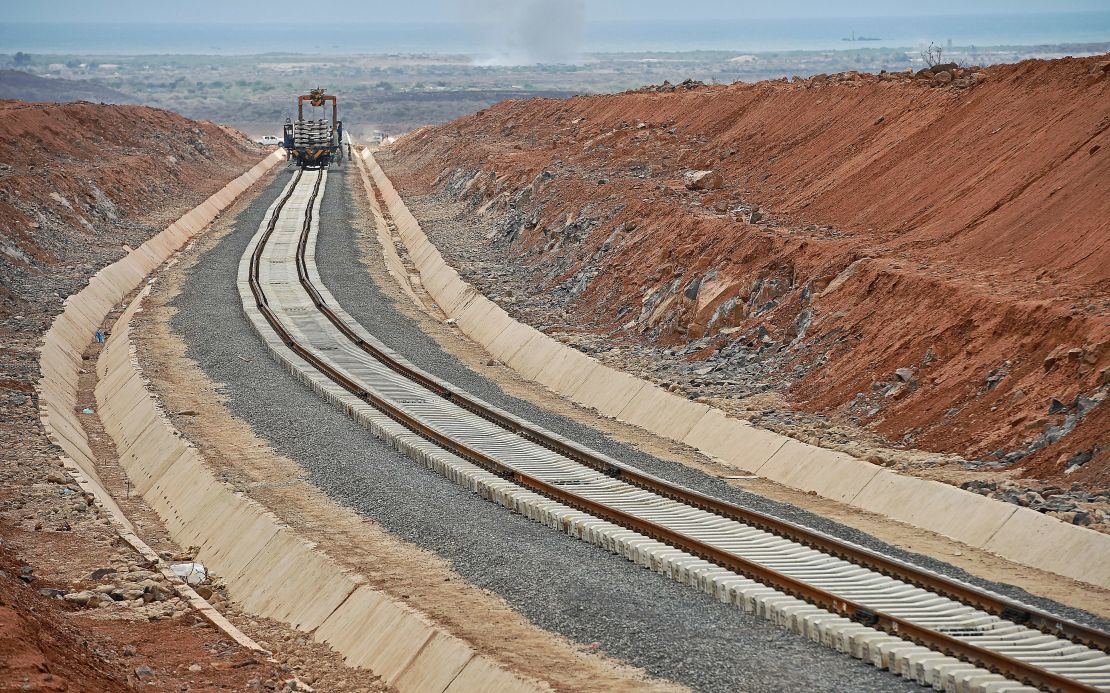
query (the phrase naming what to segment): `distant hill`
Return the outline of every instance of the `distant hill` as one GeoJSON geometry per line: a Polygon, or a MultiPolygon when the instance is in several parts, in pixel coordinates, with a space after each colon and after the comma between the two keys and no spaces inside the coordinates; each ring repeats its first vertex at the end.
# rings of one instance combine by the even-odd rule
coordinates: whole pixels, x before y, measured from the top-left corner
{"type": "Polygon", "coordinates": [[[133,104],[140,103],[137,99],[120,91],[89,81],[54,78],[45,78],[17,70],[0,70],[0,99],[20,100],[30,102],[63,102],[86,101],[116,104],[133,104]]]}

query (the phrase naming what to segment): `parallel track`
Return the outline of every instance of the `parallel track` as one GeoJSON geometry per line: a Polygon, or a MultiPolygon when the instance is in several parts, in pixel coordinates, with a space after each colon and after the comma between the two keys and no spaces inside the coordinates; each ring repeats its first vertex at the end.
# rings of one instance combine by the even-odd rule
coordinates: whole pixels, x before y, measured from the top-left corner
{"type": "Polygon", "coordinates": [[[316,174],[297,238],[295,260],[297,280],[315,310],[327,322],[316,324],[297,310],[272,307],[260,277],[263,255],[290,198],[305,182],[300,171],[275,208],[250,258],[249,283],[257,308],[286,346],[333,382],[430,442],[507,480],[572,507],[657,540],[847,618],[1049,691],[1110,690],[1109,634],[783,520],[682,488],[596,453],[491,406],[405,362],[334,311],[312,281],[305,257],[313,224],[313,208],[325,175],[316,174]],[[326,346],[312,345],[313,333],[334,330],[326,346]],[[335,351],[340,340],[373,362],[353,360],[351,351],[335,351]],[[293,329],[293,323],[304,324],[309,330],[293,329]],[[467,415],[474,421],[459,425],[467,415]]]}

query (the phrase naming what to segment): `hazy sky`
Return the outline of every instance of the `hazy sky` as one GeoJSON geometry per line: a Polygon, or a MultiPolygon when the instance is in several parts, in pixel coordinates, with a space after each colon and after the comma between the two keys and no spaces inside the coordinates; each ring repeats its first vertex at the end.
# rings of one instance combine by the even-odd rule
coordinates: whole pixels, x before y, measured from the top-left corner
{"type": "MultiPolygon", "coordinates": [[[[174,0],[0,0],[0,21],[141,22],[251,22],[302,21],[311,8],[322,11],[318,18],[320,22],[431,21],[487,20],[491,15],[518,8],[520,0],[411,0],[382,2],[369,0],[174,0]]],[[[560,6],[573,6],[587,21],[646,19],[721,19],[853,16],[974,14],[1110,10],[1109,0],[858,0],[756,0],[699,0],[695,2],[668,0],[531,0],[530,4],[551,5],[542,9],[549,12],[560,6]]]]}

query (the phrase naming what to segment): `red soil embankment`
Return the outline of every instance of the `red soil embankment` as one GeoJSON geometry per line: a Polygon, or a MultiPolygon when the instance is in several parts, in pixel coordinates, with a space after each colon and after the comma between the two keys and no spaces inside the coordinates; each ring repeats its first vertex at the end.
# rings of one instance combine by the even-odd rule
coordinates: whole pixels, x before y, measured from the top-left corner
{"type": "Polygon", "coordinates": [[[1027,475],[1053,479],[1071,467],[1067,479],[1105,487],[1110,481],[1110,416],[1103,401],[1110,376],[1110,67],[1105,56],[992,67],[970,88],[951,88],[901,75],[849,75],[577,98],[505,102],[470,117],[415,132],[396,144],[400,188],[408,193],[448,192],[495,218],[509,240],[507,259],[551,277],[540,293],[579,275],[587,283],[567,303],[574,320],[597,332],[618,331],[672,346],[711,336],[700,358],[736,343],[753,354],[775,354],[776,379],[794,407],[849,419],[908,445],[980,458],[1018,458],[1027,475]],[[720,188],[693,192],[682,185],[685,171],[711,168],[724,178],[720,188]]]}
{"type": "Polygon", "coordinates": [[[58,588],[63,593],[87,588],[93,570],[118,563],[126,552],[116,548],[108,525],[61,473],[58,451],[45,437],[39,421],[33,386],[40,376],[38,351],[42,335],[62,309],[62,300],[84,286],[95,272],[114,262],[257,162],[264,152],[239,133],[152,108],[77,103],[61,105],[0,101],[0,415],[0,566],[0,689],[111,691],[136,689],[177,690],[209,686],[241,688],[253,677],[276,679],[279,673],[269,665],[230,669],[231,658],[242,662],[246,652],[221,640],[219,630],[195,626],[193,617],[152,621],[113,620],[100,611],[93,618],[72,603],[38,593],[42,588],[58,588]],[[205,667],[201,674],[190,668],[193,663],[205,667]]]}
{"type": "MultiPolygon", "coordinates": [[[[61,309],[61,300],[83,287],[94,273],[123,256],[258,161],[264,151],[238,132],[149,107],[81,104],[42,104],[0,100],[0,330],[5,357],[0,363],[0,394],[12,407],[26,405],[38,376],[38,341],[61,309]]],[[[12,408],[8,415],[13,421],[24,414],[12,408]]]]}
{"type": "MultiPolygon", "coordinates": [[[[37,275],[52,266],[84,260],[81,249],[111,245],[118,250],[125,243],[142,242],[151,231],[135,228],[143,224],[155,224],[183,206],[183,196],[216,191],[241,168],[250,167],[261,155],[261,149],[239,134],[211,123],[192,121],[167,111],[139,106],[111,106],[88,103],[42,104],[0,100],[0,250],[11,269],[37,275]]],[[[2,279],[12,279],[6,271],[2,279]]]]}

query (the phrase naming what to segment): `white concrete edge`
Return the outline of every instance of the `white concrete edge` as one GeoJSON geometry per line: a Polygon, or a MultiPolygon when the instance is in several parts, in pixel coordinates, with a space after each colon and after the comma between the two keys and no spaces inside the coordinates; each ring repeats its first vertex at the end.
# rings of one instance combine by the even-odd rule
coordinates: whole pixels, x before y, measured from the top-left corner
{"type": "MultiPolygon", "coordinates": [[[[987,692],[987,684],[1010,683],[1005,691],[1032,691],[986,670],[844,618],[643,535],[589,515],[507,481],[423,439],[328,379],[286,346],[273,331],[263,315],[257,309],[247,281],[249,249],[240,265],[240,290],[246,315],[277,362],[326,400],[401,453],[484,498],[543,525],[605,549],[636,564],[708,594],[769,621],[793,633],[923,684],[976,693],[987,692]]],[[[306,254],[310,276],[319,277],[310,253],[306,254]]]]}
{"type": "MultiPolygon", "coordinates": [[[[121,526],[127,521],[125,516],[116,517],[115,513],[110,513],[110,517],[117,526],[118,535],[148,561],[156,565],[158,570],[170,581],[174,584],[179,595],[187,600],[192,608],[202,615],[207,621],[241,646],[255,652],[269,654],[265,649],[235,626],[206,600],[202,597],[164,561],[133,531],[121,526]]],[[[135,297],[124,313],[113,327],[113,335],[128,340],[130,347],[130,320],[141,308],[141,304],[150,291],[149,283],[135,297]]],[[[75,469],[74,478],[78,484],[99,498],[101,494],[108,495],[104,488],[86,478],[79,469],[75,469]]]]}
{"type": "Polygon", "coordinates": [[[700,414],[691,410],[691,403],[653,384],[614,370],[506,316],[509,327],[491,330],[463,318],[468,310],[500,310],[457,274],[445,284],[434,280],[443,276],[445,260],[424,233],[368,149],[355,157],[359,167],[367,169],[407,247],[420,246],[420,261],[413,257],[426,290],[465,334],[523,376],[576,403],[692,447],[726,465],[925,529],[1017,562],[1105,588],[1110,586],[1110,536],[1005,502],[992,499],[945,484],[893,472],[848,455],[801,442],[728,416],[722,410],[707,407],[700,414]],[[589,363],[591,387],[567,374],[546,374],[543,369],[562,355],[589,363]],[[517,325],[531,346],[507,359],[495,343],[517,325]],[[541,353],[537,340],[542,340],[543,367],[519,353],[541,353]],[[652,406],[632,407],[633,400],[651,398],[652,406]]]}
{"type": "Polygon", "coordinates": [[[408,273],[396,249],[389,229],[373,191],[373,185],[365,168],[361,164],[361,160],[356,156],[361,180],[374,217],[374,223],[377,239],[384,256],[386,269],[404,293],[419,307],[424,310],[428,309],[416,294],[411,283],[408,278],[408,273]]]}
{"type": "MultiPolygon", "coordinates": [[[[73,313],[89,311],[85,303],[103,308],[93,316],[92,329],[83,335],[74,335],[78,341],[69,340],[71,348],[87,344],[112,307],[139,284],[143,277],[139,276],[131,283],[120,288],[121,294],[109,303],[102,295],[98,302],[91,298],[93,279],[110,275],[127,276],[125,269],[134,258],[162,240],[175,251],[209,223],[218,213],[280,160],[285,156],[280,151],[270,155],[209,198],[204,204],[209,204],[219,197],[229,199],[212,212],[199,212],[208,218],[191,233],[183,234],[172,229],[186,218],[197,213],[204,205],[193,210],[122,259],[101,270],[90,281],[90,285],[65,300],[63,312],[55,320],[40,346],[40,380],[34,385],[39,404],[40,421],[49,440],[63,450],[59,458],[69,476],[86,492],[90,493],[112,525],[118,536],[148,561],[156,565],[162,574],[175,585],[176,591],[212,625],[241,646],[254,652],[265,652],[261,647],[227,620],[172,570],[137,534],[135,528],[103,485],[93,468],[78,463],[72,451],[80,449],[79,445],[63,436],[51,420],[50,409],[74,411],[76,404],[76,389],[71,392],[72,397],[61,396],[46,384],[53,378],[76,380],[78,366],[74,365],[72,372],[63,373],[54,359],[47,358],[49,349],[65,350],[66,345],[59,325],[73,313]]],[[[80,363],[83,347],[75,355],[74,364],[80,363]]],[[[82,437],[87,436],[82,426],[78,428],[82,437]]],[[[144,288],[139,299],[149,291],[144,288]]]]}

